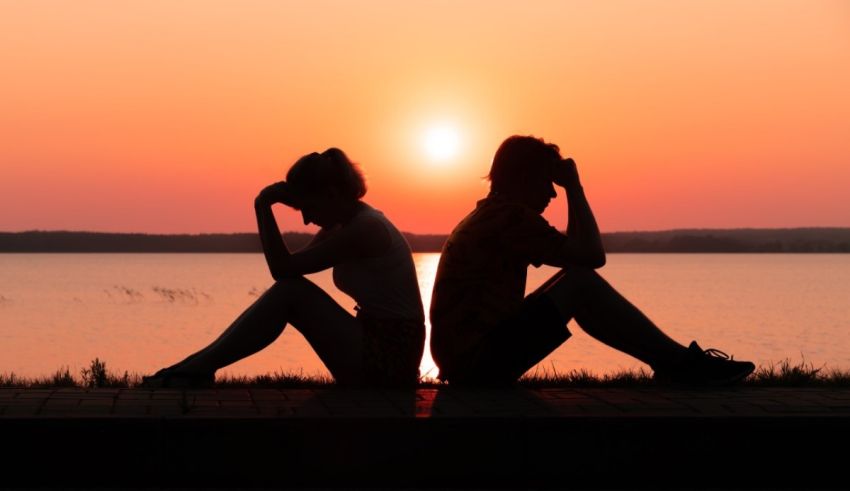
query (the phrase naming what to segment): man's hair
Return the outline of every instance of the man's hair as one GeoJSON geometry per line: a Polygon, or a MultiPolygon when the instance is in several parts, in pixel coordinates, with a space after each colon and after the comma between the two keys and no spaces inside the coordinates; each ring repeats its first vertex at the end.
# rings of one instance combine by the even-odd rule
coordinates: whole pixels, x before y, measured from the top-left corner
{"type": "Polygon", "coordinates": [[[285,180],[301,193],[313,193],[333,187],[339,191],[345,196],[355,200],[362,198],[367,190],[364,176],[358,166],[349,159],[343,151],[337,148],[330,148],[321,153],[311,153],[300,158],[289,170],[285,180]]]}
{"type": "Polygon", "coordinates": [[[559,147],[540,138],[529,136],[514,135],[504,140],[496,152],[491,167],[488,178],[491,183],[491,191],[504,192],[510,192],[522,186],[532,177],[548,170],[548,165],[552,160],[561,158],[559,147]]]}

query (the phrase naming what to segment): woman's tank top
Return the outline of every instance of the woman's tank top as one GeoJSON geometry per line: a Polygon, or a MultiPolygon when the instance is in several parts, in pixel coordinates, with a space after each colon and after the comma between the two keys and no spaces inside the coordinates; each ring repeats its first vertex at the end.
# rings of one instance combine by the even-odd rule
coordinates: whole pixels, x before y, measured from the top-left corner
{"type": "Polygon", "coordinates": [[[335,286],[353,298],[357,303],[358,309],[367,314],[380,318],[424,321],[424,312],[415,269],[409,244],[403,236],[382,212],[364,203],[364,208],[351,220],[361,220],[370,217],[377,218],[385,227],[391,238],[390,248],[383,254],[376,257],[356,259],[336,265],[333,269],[333,278],[335,286]]]}

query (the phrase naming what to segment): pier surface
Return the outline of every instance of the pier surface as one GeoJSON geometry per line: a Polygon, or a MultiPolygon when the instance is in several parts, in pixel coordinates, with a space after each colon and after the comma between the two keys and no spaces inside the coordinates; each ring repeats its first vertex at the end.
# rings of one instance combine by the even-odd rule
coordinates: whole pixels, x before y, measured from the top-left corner
{"type": "Polygon", "coordinates": [[[448,386],[413,390],[281,389],[153,390],[131,389],[0,389],[0,428],[4,487],[105,487],[428,488],[687,489],[846,489],[849,485],[846,448],[850,437],[850,388],[738,388],[702,390],[652,387],[642,388],[463,389],[448,386]]]}

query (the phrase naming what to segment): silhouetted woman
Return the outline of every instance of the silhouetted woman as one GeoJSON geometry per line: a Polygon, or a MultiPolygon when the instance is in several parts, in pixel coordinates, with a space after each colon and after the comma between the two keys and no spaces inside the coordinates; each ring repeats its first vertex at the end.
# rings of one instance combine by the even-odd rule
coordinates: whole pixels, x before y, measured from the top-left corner
{"type": "Polygon", "coordinates": [[[379,211],[361,200],[367,190],[363,175],[341,150],[332,148],[322,153],[312,153],[301,158],[288,171],[286,180],[266,186],[255,199],[255,210],[265,258],[275,283],[210,345],[180,362],[144,379],[144,385],[159,387],[207,386],[213,384],[215,371],[259,351],[274,341],[289,323],[302,333],[339,384],[351,386],[405,386],[417,383],[425,336],[423,308],[409,245],[393,224],[379,211]],[[271,210],[276,202],[301,211],[304,224],[314,223],[321,229],[310,244],[298,252],[289,252],[271,210]],[[333,280],[337,287],[356,301],[356,316],[343,309],[332,297],[303,276],[333,267],[333,280]]]}

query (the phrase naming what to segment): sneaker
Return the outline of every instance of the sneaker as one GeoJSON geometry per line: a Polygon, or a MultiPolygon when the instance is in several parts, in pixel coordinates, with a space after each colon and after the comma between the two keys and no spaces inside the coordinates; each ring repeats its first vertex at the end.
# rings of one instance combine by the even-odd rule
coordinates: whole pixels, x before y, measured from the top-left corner
{"type": "Polygon", "coordinates": [[[678,364],[666,370],[659,370],[654,373],[654,380],[678,384],[717,386],[734,384],[744,379],[755,370],[755,366],[752,362],[735,360],[724,352],[716,349],[702,349],[694,340],[689,346],[683,360],[678,364]]]}

